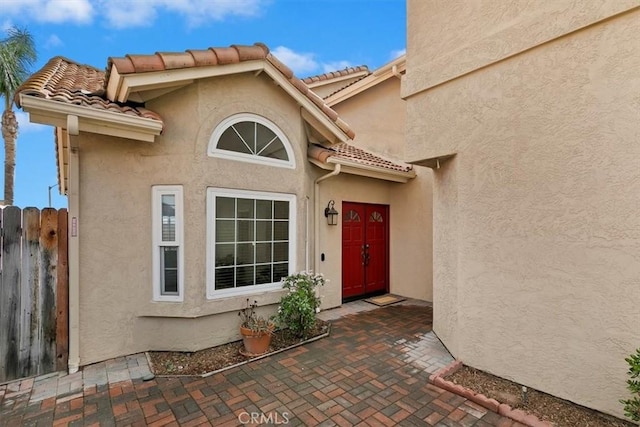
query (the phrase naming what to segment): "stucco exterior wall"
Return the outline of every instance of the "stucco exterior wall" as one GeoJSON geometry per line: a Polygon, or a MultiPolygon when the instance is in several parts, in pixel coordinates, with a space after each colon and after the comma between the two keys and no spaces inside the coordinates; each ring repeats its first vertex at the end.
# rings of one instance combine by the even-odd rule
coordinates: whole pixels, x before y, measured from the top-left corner
{"type": "Polygon", "coordinates": [[[622,416],[619,399],[627,395],[625,384],[627,367],[624,360],[640,343],[640,182],[637,177],[640,154],[640,111],[638,107],[640,56],[640,9],[619,13],[638,4],[634,1],[529,3],[475,2],[469,9],[458,3],[409,0],[408,68],[404,93],[407,97],[407,158],[413,162],[444,154],[458,153],[434,173],[434,330],[456,357],[468,364],[595,409],[622,416]],[[605,17],[611,18],[578,31],[582,27],[605,17]]]}
{"type": "MultiPolygon", "coordinates": [[[[306,138],[298,106],[265,76],[238,75],[201,81],[146,104],[165,119],[165,131],[155,142],[149,143],[83,134],[80,146],[80,353],[82,365],[120,355],[146,350],[194,350],[223,343],[239,337],[237,312],[246,302],[246,296],[206,300],[206,191],[209,186],[295,194],[297,211],[296,271],[304,269],[305,249],[306,197],[313,198],[313,179],[317,173],[306,159],[306,138]],[[185,294],[183,303],[153,302],[152,279],[151,200],[153,185],[183,185],[184,211],[185,294]],[[295,154],[296,170],[207,157],[207,148],[212,131],[222,119],[239,112],[250,112],[264,116],[277,125],[290,140],[295,154]]],[[[250,296],[262,305],[277,303],[281,294],[279,291],[250,296]]]]}
{"type": "MultiPolygon", "coordinates": [[[[428,301],[432,300],[432,173],[430,169],[418,168],[417,177],[405,184],[388,183],[386,192],[390,193],[385,204],[390,204],[390,292],[404,296],[428,301]]],[[[356,130],[355,145],[394,160],[404,161],[406,112],[405,102],[400,96],[400,80],[393,77],[332,107],[356,130]]],[[[349,189],[350,194],[360,194],[357,188],[349,189]]],[[[349,186],[351,181],[345,181],[342,185],[349,186]]]]}

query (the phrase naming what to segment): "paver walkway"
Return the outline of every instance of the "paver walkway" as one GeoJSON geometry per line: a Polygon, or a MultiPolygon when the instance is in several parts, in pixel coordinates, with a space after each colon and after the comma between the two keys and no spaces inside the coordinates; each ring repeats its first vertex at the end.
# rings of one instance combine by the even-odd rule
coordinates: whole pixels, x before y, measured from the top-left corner
{"type": "Polygon", "coordinates": [[[428,375],[451,361],[451,357],[431,331],[432,310],[429,306],[408,303],[373,309],[360,302],[322,313],[324,318],[334,318],[330,337],[208,377],[162,378],[148,379],[148,369],[144,355],[129,356],[86,367],[82,372],[64,376],[57,374],[0,385],[0,426],[31,425],[43,426],[54,425],[150,426],[173,425],[192,426],[201,425],[226,426],[266,424],[270,425],[375,426],[389,425],[464,426],[522,426],[428,383],[428,375]]]}

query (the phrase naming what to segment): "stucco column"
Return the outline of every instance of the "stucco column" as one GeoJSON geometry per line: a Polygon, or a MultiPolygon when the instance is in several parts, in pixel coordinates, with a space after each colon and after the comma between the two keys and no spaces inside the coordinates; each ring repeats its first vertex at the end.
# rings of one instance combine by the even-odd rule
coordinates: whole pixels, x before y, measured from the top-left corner
{"type": "Polygon", "coordinates": [[[79,130],[78,117],[70,115],[67,118],[68,150],[68,206],[69,210],[68,219],[68,257],[69,279],[69,351],[68,368],[70,374],[78,371],[80,366],[79,316],[79,202],[79,130]]]}

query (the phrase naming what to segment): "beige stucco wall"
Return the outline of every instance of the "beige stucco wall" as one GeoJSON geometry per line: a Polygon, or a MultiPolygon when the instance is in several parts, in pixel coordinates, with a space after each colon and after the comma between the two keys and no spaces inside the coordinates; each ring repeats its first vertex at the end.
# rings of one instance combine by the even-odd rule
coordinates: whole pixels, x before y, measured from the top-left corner
{"type": "MultiPolygon", "coordinates": [[[[264,75],[256,77],[250,74],[201,81],[146,104],[148,108],[159,113],[165,120],[165,132],[152,143],[82,134],[80,149],[80,353],[82,365],[115,356],[146,350],[194,350],[238,339],[236,311],[245,304],[246,296],[212,300],[206,300],[206,187],[219,187],[295,194],[297,198],[297,245],[295,270],[303,270],[305,261],[306,197],[313,198],[313,179],[318,173],[306,159],[306,139],[299,108],[293,100],[264,75]],[[183,185],[184,209],[185,296],[183,303],[152,302],[151,204],[152,185],[183,185]],[[251,112],[269,118],[288,136],[295,153],[296,170],[207,157],[207,148],[212,131],[222,119],[239,112],[251,112]]],[[[279,300],[280,292],[250,296],[262,305],[273,304],[279,300]]]]}
{"type": "Polygon", "coordinates": [[[409,0],[408,70],[403,91],[407,98],[407,158],[416,161],[443,154],[458,153],[434,173],[434,330],[456,357],[468,364],[595,409],[621,416],[620,398],[627,396],[625,385],[627,367],[624,359],[640,344],[640,181],[638,177],[640,150],[640,110],[638,106],[640,55],[640,9],[630,11],[579,31],[572,31],[637,5],[636,1],[512,3],[490,2],[444,2],[409,0]]]}
{"type": "MultiPolygon", "coordinates": [[[[379,193],[388,193],[384,202],[373,201],[368,203],[390,204],[390,279],[389,288],[390,292],[404,296],[428,301],[432,301],[432,171],[421,167],[417,171],[417,177],[405,184],[378,182],[378,186],[383,185],[385,190],[375,190],[379,193]]],[[[377,85],[337,104],[332,107],[356,130],[356,137],[353,144],[388,158],[400,161],[404,161],[406,109],[405,101],[400,98],[400,80],[394,76],[377,85]]],[[[321,185],[339,189],[345,194],[336,195],[340,200],[367,202],[367,198],[375,199],[360,189],[359,180],[342,180],[321,185]]]]}

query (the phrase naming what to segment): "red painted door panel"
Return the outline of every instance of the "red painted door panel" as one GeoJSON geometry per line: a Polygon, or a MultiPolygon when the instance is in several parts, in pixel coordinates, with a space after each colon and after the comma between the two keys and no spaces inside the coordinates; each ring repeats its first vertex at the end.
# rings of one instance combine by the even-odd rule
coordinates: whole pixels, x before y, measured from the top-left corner
{"type": "Polygon", "coordinates": [[[342,223],[343,239],[342,245],[343,299],[359,296],[375,292],[383,292],[388,290],[388,206],[347,202],[343,202],[343,219],[342,223]]]}
{"type": "Polygon", "coordinates": [[[366,293],[381,291],[385,291],[387,282],[387,235],[386,206],[378,205],[367,205],[365,211],[366,219],[366,238],[365,244],[367,252],[367,261],[365,267],[365,283],[366,293]]]}
{"type": "Polygon", "coordinates": [[[364,220],[365,216],[364,206],[360,204],[351,203],[343,202],[342,243],[342,278],[343,298],[347,298],[364,294],[364,269],[362,263],[362,247],[364,243],[365,224],[364,220]]]}

